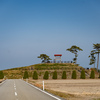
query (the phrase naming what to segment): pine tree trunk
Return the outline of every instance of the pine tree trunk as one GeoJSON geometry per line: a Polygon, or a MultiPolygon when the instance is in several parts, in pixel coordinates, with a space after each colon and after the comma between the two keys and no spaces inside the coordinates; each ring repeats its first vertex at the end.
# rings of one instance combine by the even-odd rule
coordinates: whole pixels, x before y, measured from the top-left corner
{"type": "Polygon", "coordinates": [[[94,69],[95,67],[95,62],[94,64],[94,69]]]}
{"type": "Polygon", "coordinates": [[[98,54],[97,65],[97,70],[98,72],[99,60],[99,52],[98,54]]]}

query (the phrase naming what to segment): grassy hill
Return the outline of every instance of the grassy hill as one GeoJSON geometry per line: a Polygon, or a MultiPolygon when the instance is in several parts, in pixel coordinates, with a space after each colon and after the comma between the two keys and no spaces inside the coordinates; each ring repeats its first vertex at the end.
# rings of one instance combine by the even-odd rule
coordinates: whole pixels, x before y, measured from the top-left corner
{"type": "Polygon", "coordinates": [[[69,78],[70,80],[73,69],[74,70],[78,71],[77,72],[77,74],[79,77],[76,78],[80,78],[80,71],[83,69],[88,73],[89,72],[82,67],[71,63],[60,63],[62,64],[58,63],[60,64],[56,63],[47,63],[49,64],[45,63],[47,64],[37,64],[23,67],[13,68],[11,69],[3,70],[5,77],[5,78],[10,79],[17,79],[22,78],[25,71],[27,70],[30,78],[31,78],[34,71],[35,69],[38,73],[39,77],[39,79],[43,79],[43,74],[44,76],[45,71],[49,71],[49,79],[52,79],[52,73],[56,70],[58,74],[58,79],[61,79],[62,72],[65,71],[67,72],[67,78],[69,78]]]}

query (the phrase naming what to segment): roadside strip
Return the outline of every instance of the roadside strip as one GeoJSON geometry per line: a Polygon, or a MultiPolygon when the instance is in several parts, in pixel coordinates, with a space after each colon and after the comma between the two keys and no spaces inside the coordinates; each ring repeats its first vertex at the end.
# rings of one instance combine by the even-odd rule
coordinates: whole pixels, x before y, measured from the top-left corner
{"type": "Polygon", "coordinates": [[[24,81],[25,83],[38,90],[54,98],[57,100],[62,100],[57,97],[45,91],[44,91],[37,87],[29,83],[24,81]]]}
{"type": "Polygon", "coordinates": [[[1,85],[5,83],[6,81],[7,80],[3,80],[0,84],[1,85]]]}

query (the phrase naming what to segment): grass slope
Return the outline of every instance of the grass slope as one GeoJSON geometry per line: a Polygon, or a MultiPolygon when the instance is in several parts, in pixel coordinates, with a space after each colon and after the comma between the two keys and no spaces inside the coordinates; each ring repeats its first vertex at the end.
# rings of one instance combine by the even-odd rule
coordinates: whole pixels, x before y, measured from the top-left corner
{"type": "Polygon", "coordinates": [[[39,77],[39,79],[43,79],[43,74],[44,76],[45,71],[48,71],[50,75],[50,80],[52,76],[52,73],[56,70],[58,74],[58,79],[62,78],[61,77],[62,71],[66,71],[67,73],[68,78],[72,77],[70,76],[69,76],[72,72],[74,70],[78,71],[77,72],[77,74],[79,74],[78,70],[80,70],[84,69],[84,68],[74,64],[68,63],[62,63],[64,64],[60,63],[62,64],[54,63],[47,63],[49,64],[45,63],[47,64],[37,64],[28,66],[15,68],[4,70],[3,70],[5,78],[12,79],[17,79],[22,78],[25,71],[27,70],[30,78],[31,76],[32,78],[32,75],[35,69],[38,73],[39,77]]]}

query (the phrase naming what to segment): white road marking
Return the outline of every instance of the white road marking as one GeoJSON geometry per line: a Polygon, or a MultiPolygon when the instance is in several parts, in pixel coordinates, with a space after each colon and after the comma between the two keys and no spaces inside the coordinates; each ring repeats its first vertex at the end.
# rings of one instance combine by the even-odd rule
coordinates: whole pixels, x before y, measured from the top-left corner
{"type": "Polygon", "coordinates": [[[17,96],[17,92],[15,92],[15,96],[17,96]]]}
{"type": "Polygon", "coordinates": [[[54,98],[58,100],[62,100],[58,98],[59,97],[54,96],[51,94],[45,91],[44,91],[37,87],[33,85],[31,85],[31,84],[24,81],[24,82],[38,90],[54,98]]]}
{"type": "Polygon", "coordinates": [[[15,88],[14,88],[15,90],[17,89],[15,88]]]}

